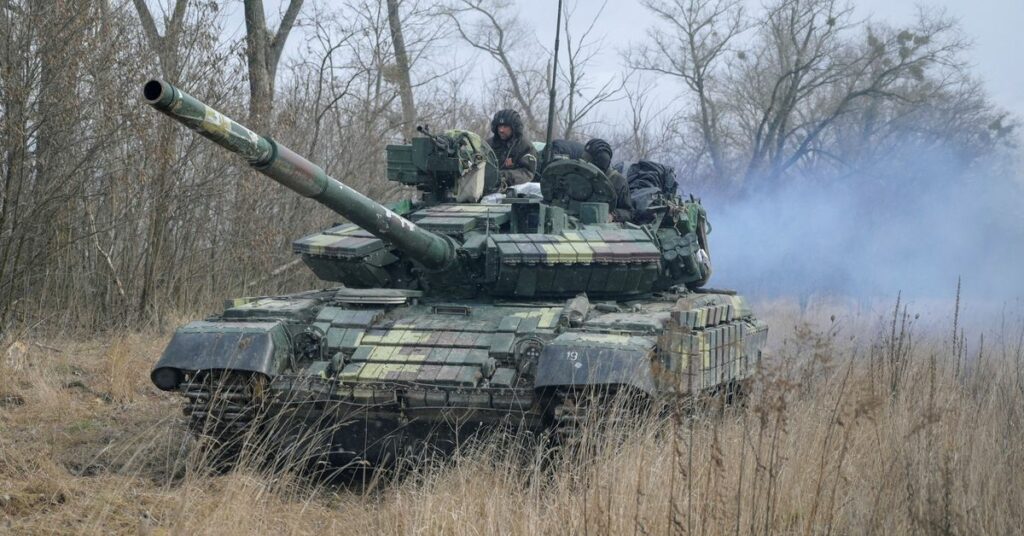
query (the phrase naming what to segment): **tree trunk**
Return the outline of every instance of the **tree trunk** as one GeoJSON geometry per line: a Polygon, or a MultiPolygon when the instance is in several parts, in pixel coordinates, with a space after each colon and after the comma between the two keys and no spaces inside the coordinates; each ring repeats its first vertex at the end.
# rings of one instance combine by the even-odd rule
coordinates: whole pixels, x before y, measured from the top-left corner
{"type": "Polygon", "coordinates": [[[398,0],[387,0],[388,18],[396,62],[396,72],[394,77],[399,87],[403,121],[402,130],[407,141],[411,139],[415,133],[416,112],[410,74],[410,67],[402,31],[398,0]]]}
{"type": "Polygon", "coordinates": [[[718,184],[722,184],[726,177],[723,155],[714,108],[705,90],[704,81],[700,79],[698,85],[698,95],[701,118],[701,129],[711,162],[714,181],[718,184]]]}
{"type": "Polygon", "coordinates": [[[272,108],[272,83],[267,62],[268,36],[262,0],[244,0],[244,17],[247,30],[246,35],[246,56],[247,60],[250,92],[249,121],[251,126],[259,132],[266,133],[264,127],[272,108]]]}
{"type": "Polygon", "coordinates": [[[276,71],[282,50],[304,0],[291,0],[276,33],[270,31],[267,25],[262,0],[244,0],[244,18],[246,26],[246,52],[250,90],[250,126],[260,133],[264,133],[272,115],[276,71]]]}
{"type": "MultiPolygon", "coordinates": [[[[151,201],[143,260],[143,272],[138,304],[138,313],[145,318],[156,320],[158,312],[156,308],[159,275],[164,271],[174,269],[164,252],[171,211],[169,195],[177,140],[176,126],[167,121],[159,121],[157,128],[157,139],[155,151],[156,164],[147,178],[148,196],[151,201]]],[[[152,16],[143,0],[134,0],[149,45],[159,59],[161,75],[170,82],[177,82],[180,62],[178,43],[184,22],[187,0],[176,0],[174,10],[170,18],[165,20],[165,35],[159,34],[152,16]]]]}
{"type": "Polygon", "coordinates": [[[46,282],[53,285],[50,290],[57,292],[72,287],[76,271],[72,267],[71,244],[76,234],[77,197],[75,187],[82,184],[81,174],[76,177],[73,163],[80,155],[81,143],[76,143],[74,131],[80,123],[81,112],[75,100],[82,55],[78,52],[84,41],[84,28],[90,5],[66,0],[36,0],[30,4],[34,18],[40,25],[36,36],[39,70],[38,128],[35,147],[35,178],[32,197],[36,210],[29,225],[36,229],[34,244],[29,251],[31,262],[45,270],[34,270],[33,278],[46,273],[46,282]]]}
{"type": "MultiPolygon", "coordinates": [[[[28,181],[28,162],[29,100],[32,92],[29,68],[13,68],[0,71],[0,79],[5,90],[0,94],[0,105],[4,111],[3,121],[0,121],[0,151],[4,161],[3,190],[0,194],[0,330],[5,330],[14,312],[13,308],[20,297],[17,282],[24,267],[20,261],[22,248],[31,237],[31,230],[22,224],[23,193],[28,181]]],[[[8,65],[21,67],[20,63],[25,62],[24,51],[30,48],[26,32],[15,32],[23,21],[10,10],[0,10],[0,31],[10,40],[3,43],[3,62],[8,65]]]]}

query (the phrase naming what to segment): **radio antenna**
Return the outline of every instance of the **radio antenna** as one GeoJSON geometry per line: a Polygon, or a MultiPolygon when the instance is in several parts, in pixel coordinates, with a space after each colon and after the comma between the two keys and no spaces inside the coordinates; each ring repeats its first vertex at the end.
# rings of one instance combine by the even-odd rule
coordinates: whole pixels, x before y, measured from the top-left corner
{"type": "Polygon", "coordinates": [[[545,155],[544,162],[544,168],[550,162],[552,153],[551,146],[552,139],[555,107],[557,71],[558,67],[559,40],[560,34],[562,7],[562,0],[558,0],[558,12],[556,18],[556,31],[549,94],[549,103],[544,151],[545,155]]]}

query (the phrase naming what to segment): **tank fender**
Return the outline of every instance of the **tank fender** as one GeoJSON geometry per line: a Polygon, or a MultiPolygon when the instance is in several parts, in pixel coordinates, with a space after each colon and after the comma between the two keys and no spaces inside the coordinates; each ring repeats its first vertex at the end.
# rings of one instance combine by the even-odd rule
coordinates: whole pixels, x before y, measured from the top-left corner
{"type": "Polygon", "coordinates": [[[283,322],[273,321],[218,322],[212,321],[194,321],[178,329],[151,372],[151,380],[161,390],[175,390],[184,379],[186,373],[208,370],[226,370],[259,373],[272,378],[287,366],[291,350],[288,336],[283,322]]]}
{"type": "Polygon", "coordinates": [[[651,366],[655,343],[654,339],[629,335],[579,332],[570,332],[561,334],[547,343],[539,355],[534,388],[605,386],[622,385],[634,387],[648,394],[655,395],[656,391],[651,366]]]}

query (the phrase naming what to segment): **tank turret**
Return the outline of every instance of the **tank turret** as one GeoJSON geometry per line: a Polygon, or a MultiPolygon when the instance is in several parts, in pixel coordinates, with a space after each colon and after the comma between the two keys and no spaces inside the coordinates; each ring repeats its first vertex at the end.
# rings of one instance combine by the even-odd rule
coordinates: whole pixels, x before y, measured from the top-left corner
{"type": "Polygon", "coordinates": [[[683,286],[694,288],[704,285],[710,274],[703,209],[698,201],[681,199],[673,190],[659,193],[647,206],[646,217],[633,223],[608,221],[609,205],[614,195],[608,178],[596,166],[578,160],[559,160],[548,165],[530,197],[507,192],[502,200],[488,194],[496,182],[496,162],[490,149],[475,133],[451,129],[435,135],[423,126],[409,145],[390,145],[387,149],[389,179],[421,190],[422,197],[393,210],[342,184],[316,165],[271,138],[257,134],[165,81],[153,80],[144,85],[144,97],[150,105],[246,160],[254,169],[303,196],[311,197],[351,222],[296,240],[292,246],[319,278],[362,289],[384,288],[422,291],[430,295],[469,298],[484,295],[521,298],[565,298],[582,293],[605,299],[622,299],[683,286]]]}
{"type": "Polygon", "coordinates": [[[176,87],[161,80],[152,80],[143,85],[144,97],[150,105],[228,150],[242,157],[256,170],[301,195],[314,199],[373,235],[392,244],[411,258],[430,270],[443,270],[455,261],[456,246],[449,237],[427,231],[382,205],[352,189],[330,176],[321,168],[271,138],[260,135],[217,111],[176,87]]]}

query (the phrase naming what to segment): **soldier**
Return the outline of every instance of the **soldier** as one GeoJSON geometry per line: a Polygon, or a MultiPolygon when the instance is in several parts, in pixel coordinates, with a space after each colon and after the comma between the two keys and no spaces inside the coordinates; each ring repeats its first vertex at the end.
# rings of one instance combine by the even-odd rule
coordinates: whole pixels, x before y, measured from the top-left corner
{"type": "Polygon", "coordinates": [[[633,205],[626,179],[616,170],[610,166],[613,153],[609,144],[604,139],[594,138],[587,142],[585,149],[584,159],[588,160],[606,174],[610,180],[615,191],[616,197],[611,206],[609,214],[614,222],[630,222],[633,217],[633,205]]]}
{"type": "Polygon", "coordinates": [[[612,149],[605,140],[594,138],[585,145],[575,141],[561,139],[553,140],[551,144],[551,159],[566,158],[587,161],[599,168],[610,180],[617,196],[610,206],[610,214],[614,221],[627,222],[632,220],[634,209],[629,193],[628,182],[618,170],[609,166],[612,156],[612,149]]]}
{"type": "Polygon", "coordinates": [[[537,153],[531,142],[526,139],[521,118],[516,111],[509,109],[497,111],[491,122],[492,137],[486,141],[494,152],[499,164],[500,186],[501,191],[509,186],[521,184],[532,181],[537,168],[537,153]]]}

